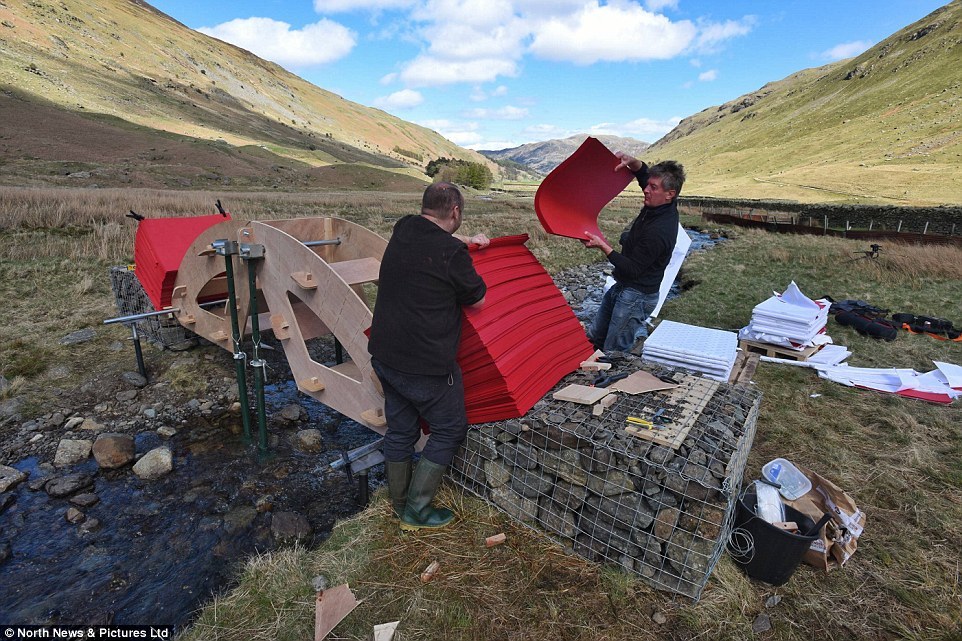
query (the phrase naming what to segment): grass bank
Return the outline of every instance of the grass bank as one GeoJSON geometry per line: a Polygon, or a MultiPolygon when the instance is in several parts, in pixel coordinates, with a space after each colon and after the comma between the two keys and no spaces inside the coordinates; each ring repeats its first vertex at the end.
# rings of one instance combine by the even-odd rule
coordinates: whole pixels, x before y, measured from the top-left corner
{"type": "MultiPolygon", "coordinates": [[[[848,567],[825,574],[804,565],[787,585],[776,588],[748,579],[724,556],[698,604],[670,597],[618,571],[589,564],[474,498],[447,491],[443,500],[456,505],[462,518],[452,529],[432,534],[402,535],[382,499],[355,518],[340,524],[334,536],[318,550],[295,549],[253,560],[242,572],[239,589],[218,599],[204,611],[184,639],[305,638],[313,625],[312,577],[323,573],[333,584],[348,582],[363,603],[334,631],[337,638],[367,639],[374,624],[401,620],[396,639],[783,639],[959,639],[962,609],[959,561],[962,555],[962,410],[843,387],[820,379],[808,370],[762,363],[754,381],[765,393],[748,470],[754,479],[764,462],[781,455],[813,468],[848,491],[868,516],[868,528],[848,567]],[[435,558],[443,568],[433,582],[421,584],[419,573],[435,558]],[[483,538],[504,531],[509,539],[506,545],[486,550],[483,538]],[[753,634],[752,625],[763,612],[770,618],[772,630],[753,634]]],[[[853,260],[864,247],[846,240],[772,235],[731,229],[732,240],[688,259],[683,273],[689,291],[665,307],[663,318],[733,330],[747,323],[753,306],[794,279],[808,295],[863,299],[891,310],[942,316],[962,322],[962,285],[957,268],[962,254],[953,248],[890,247],[877,261],[853,260]]],[[[962,345],[904,333],[893,343],[877,342],[831,322],[829,329],[836,342],[851,346],[851,365],[932,369],[932,360],[962,362],[962,345]]]]}
{"type": "MultiPolygon", "coordinates": [[[[476,499],[446,489],[442,498],[462,515],[456,526],[438,533],[401,536],[383,500],[337,527],[331,539],[317,549],[295,548],[253,558],[238,571],[238,587],[212,601],[183,639],[303,639],[312,637],[314,600],[311,578],[324,573],[332,584],[348,582],[363,603],[334,632],[338,639],[368,639],[374,624],[401,620],[396,639],[747,639],[759,614],[769,615],[773,628],[754,638],[808,641],[812,639],[960,639],[962,614],[962,406],[945,407],[835,385],[797,368],[762,363],[754,380],[765,395],[748,469],[753,477],[769,459],[782,455],[817,471],[849,491],[869,520],[858,551],[846,568],[825,574],[803,566],[787,585],[776,589],[748,579],[724,556],[697,605],[659,592],[618,571],[590,564],[476,499]],[[422,585],[418,575],[435,558],[442,567],[435,580],[422,585]],[[483,538],[504,531],[508,543],[487,550],[483,538]]],[[[6,321],[0,328],[0,374],[17,382],[11,393],[26,400],[22,413],[50,411],[50,372],[66,364],[79,384],[90,370],[132,355],[106,355],[104,344],[124,337],[124,330],[100,325],[113,312],[106,267],[131,261],[134,223],[122,216],[129,208],[150,216],[211,213],[217,197],[239,218],[260,219],[320,215],[340,215],[387,235],[395,217],[415,210],[418,198],[409,194],[228,194],[138,191],[0,190],[0,292],[7,305],[6,321]],[[97,340],[69,348],[56,343],[66,332],[94,327],[97,340]]],[[[896,312],[942,316],[962,324],[962,251],[952,248],[886,246],[878,260],[851,260],[868,247],[845,239],[781,236],[730,228],[730,241],[687,259],[682,276],[688,291],[664,307],[662,318],[731,330],[747,324],[753,306],[794,279],[807,295],[863,299],[896,312]]],[[[573,241],[546,236],[533,214],[532,194],[468,197],[465,231],[496,235],[529,233],[529,247],[552,272],[599,257],[573,241]]],[[[931,369],[933,359],[962,363],[962,344],[903,334],[891,343],[873,341],[830,322],[830,335],[853,350],[851,365],[931,369]]],[[[613,239],[636,212],[641,200],[632,195],[618,200],[604,213],[603,230],[613,239]]]]}

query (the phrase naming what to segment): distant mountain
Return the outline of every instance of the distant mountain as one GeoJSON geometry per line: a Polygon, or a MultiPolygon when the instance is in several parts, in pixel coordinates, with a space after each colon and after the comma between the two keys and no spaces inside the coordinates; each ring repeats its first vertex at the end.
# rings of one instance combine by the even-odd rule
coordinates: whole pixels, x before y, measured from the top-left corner
{"type": "Polygon", "coordinates": [[[870,48],[860,56],[821,67],[804,70],[719,106],[708,108],[685,119],[647,151],[651,157],[680,159],[688,170],[687,193],[716,196],[785,199],[807,202],[832,201],[924,205],[962,203],[962,0],[954,1],[870,48]]]}
{"type": "Polygon", "coordinates": [[[205,162],[220,154],[225,168],[238,160],[248,168],[244,184],[299,185],[277,177],[274,167],[301,174],[307,185],[319,183],[309,170],[347,164],[364,176],[361,183],[368,188],[379,185],[377,174],[387,172],[424,180],[423,168],[432,158],[447,157],[489,163],[476,152],[459,147],[431,130],[348,100],[318,87],[245,50],[192,30],[140,0],[1,0],[0,11],[0,107],[8,114],[22,112],[15,140],[0,135],[0,181],[14,184],[31,175],[35,183],[70,170],[69,163],[79,163],[82,170],[100,171],[100,177],[77,179],[71,184],[113,184],[153,177],[147,184],[183,185],[183,176],[204,174],[205,165],[189,166],[192,155],[168,148],[175,143],[207,142],[205,162]],[[134,133],[160,156],[176,156],[182,166],[160,168],[138,156],[110,158],[110,146],[125,147],[123,137],[134,133]],[[93,117],[97,134],[65,146],[55,132],[67,132],[81,139],[93,117]],[[86,146],[104,147],[101,161],[91,168],[86,146]],[[31,111],[43,111],[45,120],[28,118],[31,111]]]}
{"type": "MultiPolygon", "coordinates": [[[[572,154],[587,138],[589,134],[578,134],[571,137],[527,144],[512,148],[494,151],[480,151],[482,155],[497,161],[511,161],[542,175],[546,175],[572,154]]],[[[636,156],[641,156],[649,146],[647,143],[630,138],[602,135],[595,137],[612,151],[621,151],[636,156]]]]}

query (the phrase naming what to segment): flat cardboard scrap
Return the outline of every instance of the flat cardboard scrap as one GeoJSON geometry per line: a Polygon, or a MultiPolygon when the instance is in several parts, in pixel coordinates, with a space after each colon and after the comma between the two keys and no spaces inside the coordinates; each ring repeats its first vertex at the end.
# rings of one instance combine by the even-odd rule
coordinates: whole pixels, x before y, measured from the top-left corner
{"type": "Polygon", "coordinates": [[[644,370],[638,370],[627,377],[612,384],[609,389],[621,391],[633,395],[655,391],[675,388],[678,384],[663,381],[652,374],[644,370]]]}
{"type": "Polygon", "coordinates": [[[359,604],[347,583],[339,586],[318,592],[316,599],[315,616],[315,632],[314,641],[321,641],[359,604]]]}
{"type": "Polygon", "coordinates": [[[578,384],[570,384],[553,394],[555,400],[574,402],[588,405],[592,405],[611,393],[611,387],[605,388],[598,388],[590,386],[578,384]]]}
{"type": "Polygon", "coordinates": [[[802,560],[810,565],[827,571],[833,568],[843,566],[856,551],[858,539],[864,530],[866,515],[856,505],[850,496],[833,483],[800,465],[795,465],[812,482],[812,489],[797,499],[785,502],[817,522],[826,513],[832,513],[832,518],[821,531],[819,537],[812,543],[802,560]]]}
{"type": "Polygon", "coordinates": [[[374,625],[373,632],[373,641],[392,641],[393,638],[400,621],[395,621],[387,623],[374,625]]]}

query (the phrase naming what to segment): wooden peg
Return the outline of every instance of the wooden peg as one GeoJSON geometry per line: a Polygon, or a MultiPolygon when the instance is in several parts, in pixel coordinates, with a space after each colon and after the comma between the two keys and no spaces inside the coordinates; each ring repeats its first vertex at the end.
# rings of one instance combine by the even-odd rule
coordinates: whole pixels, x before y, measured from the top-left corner
{"type": "Polygon", "coordinates": [[[326,388],[322,381],[316,377],[312,377],[307,379],[299,381],[299,387],[305,391],[315,393],[323,391],[326,388]]]}
{"type": "Polygon", "coordinates": [[[317,282],[314,280],[311,272],[300,271],[302,272],[295,272],[291,273],[291,277],[299,287],[305,290],[313,290],[317,289],[317,282]]]}

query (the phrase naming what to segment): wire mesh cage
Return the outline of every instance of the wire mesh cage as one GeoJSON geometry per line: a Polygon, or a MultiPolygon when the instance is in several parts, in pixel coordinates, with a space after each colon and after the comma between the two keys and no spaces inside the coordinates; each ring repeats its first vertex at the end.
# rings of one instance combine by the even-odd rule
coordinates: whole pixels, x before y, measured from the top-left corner
{"type": "MultiPolygon", "coordinates": [[[[490,502],[516,520],[544,532],[588,560],[616,565],[661,589],[698,599],[728,540],[747,457],[754,438],[761,393],[746,387],[721,383],[670,368],[654,367],[629,358],[632,369],[646,369],[660,378],[678,383],[674,389],[633,395],[618,392],[613,404],[601,408],[545,397],[520,419],[484,424],[470,431],[452,466],[451,476],[455,483],[490,502]],[[649,425],[639,424],[639,417],[654,418],[649,425]]],[[[558,384],[557,389],[585,375],[577,372],[558,384]]]]}
{"type": "MultiPolygon", "coordinates": [[[[126,266],[111,266],[109,270],[109,277],[117,308],[120,316],[136,315],[156,311],[153,305],[136,276],[134,269],[126,266]]],[[[154,316],[134,321],[140,334],[150,342],[162,348],[177,350],[184,350],[197,344],[197,336],[182,326],[173,318],[166,316],[154,316]]]]}

